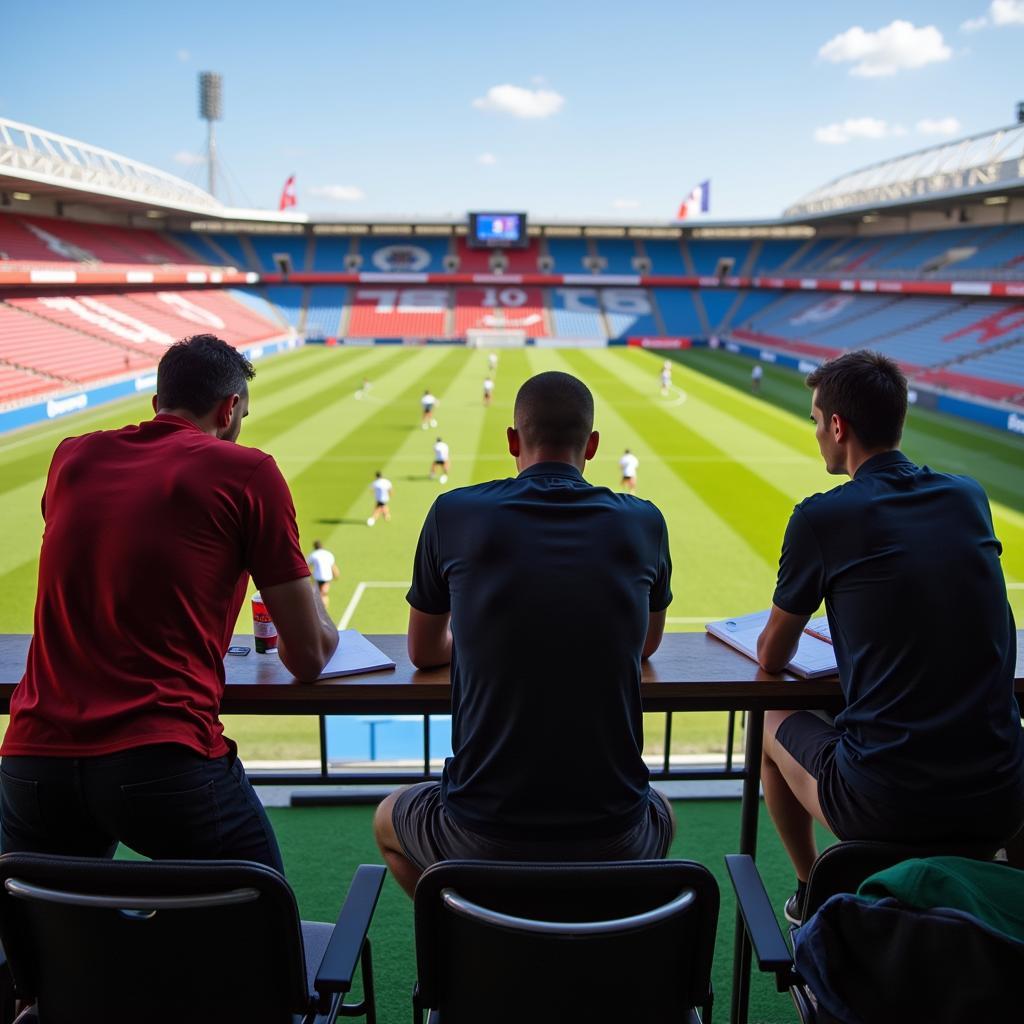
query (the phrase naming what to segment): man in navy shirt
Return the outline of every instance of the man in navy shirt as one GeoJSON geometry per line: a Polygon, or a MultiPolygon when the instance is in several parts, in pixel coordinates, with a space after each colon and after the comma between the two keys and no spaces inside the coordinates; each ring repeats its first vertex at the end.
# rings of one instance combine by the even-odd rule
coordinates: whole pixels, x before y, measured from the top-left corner
{"type": "Polygon", "coordinates": [[[652,503],[586,483],[581,471],[598,450],[599,434],[593,430],[593,398],[584,384],[566,373],[548,372],[529,379],[519,391],[507,443],[519,471],[517,477],[455,490],[436,499],[420,535],[410,592],[409,654],[419,668],[451,664],[453,757],[447,761],[441,783],[426,782],[392,794],[379,807],[374,824],[378,843],[393,874],[410,895],[422,870],[441,859],[592,860],[662,857],[675,829],[668,801],[651,790],[643,753],[639,663],[659,647],[669,603],[671,568],[665,519],[652,503]]]}
{"type": "Polygon", "coordinates": [[[910,843],[991,841],[994,850],[1024,822],[1024,737],[1013,688],[1017,641],[987,499],[976,481],[916,466],[898,450],[907,407],[907,382],[895,363],[878,353],[849,352],[808,375],[817,442],[829,473],[850,475],[851,482],[797,504],[787,527],[770,618],[758,642],[759,663],[770,672],[780,672],[792,656],[804,626],[824,599],[846,705],[832,726],[811,712],[767,711],[762,775],[766,804],[797,872],[798,888],[785,907],[792,922],[802,917],[803,886],[816,855],[812,817],[843,839],[871,839],[910,843]]]}

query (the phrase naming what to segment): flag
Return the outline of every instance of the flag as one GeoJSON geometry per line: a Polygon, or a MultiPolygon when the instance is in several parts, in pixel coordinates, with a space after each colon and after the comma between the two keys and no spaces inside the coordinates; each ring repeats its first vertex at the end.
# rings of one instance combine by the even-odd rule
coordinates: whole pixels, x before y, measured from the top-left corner
{"type": "Polygon", "coordinates": [[[297,197],[295,185],[295,176],[291,175],[285,183],[280,197],[279,211],[283,211],[290,207],[297,206],[297,197]]]}
{"type": "Polygon", "coordinates": [[[691,190],[680,206],[675,219],[682,220],[692,216],[697,213],[708,213],[710,206],[710,180],[706,180],[691,190]]]}

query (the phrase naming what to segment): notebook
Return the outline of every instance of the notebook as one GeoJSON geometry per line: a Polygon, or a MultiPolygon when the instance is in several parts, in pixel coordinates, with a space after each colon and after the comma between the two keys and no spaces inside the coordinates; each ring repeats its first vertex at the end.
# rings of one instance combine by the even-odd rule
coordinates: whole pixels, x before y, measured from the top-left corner
{"type": "MultiPolygon", "coordinates": [[[[786,667],[789,671],[806,679],[837,674],[837,665],[826,616],[820,616],[809,621],[801,636],[796,653],[786,667]]],[[[753,660],[757,660],[757,640],[769,618],[769,610],[706,624],[706,629],[710,634],[723,641],[753,660]]]]}
{"type": "Polygon", "coordinates": [[[356,629],[339,630],[339,645],[318,678],[325,679],[363,673],[394,669],[397,664],[381,651],[356,629]]]}

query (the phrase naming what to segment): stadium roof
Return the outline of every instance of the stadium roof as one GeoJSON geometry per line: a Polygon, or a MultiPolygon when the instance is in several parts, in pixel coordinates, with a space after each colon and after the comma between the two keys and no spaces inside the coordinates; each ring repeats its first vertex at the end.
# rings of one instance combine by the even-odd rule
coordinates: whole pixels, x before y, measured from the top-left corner
{"type": "Polygon", "coordinates": [[[231,218],[258,216],[260,220],[278,220],[294,223],[304,223],[306,216],[227,208],[212,195],[192,183],[130,158],[63,136],[0,117],[0,190],[44,196],[58,202],[88,201],[90,205],[102,205],[127,211],[143,209],[231,218]]]}
{"type": "Polygon", "coordinates": [[[934,146],[875,164],[844,175],[810,193],[784,211],[787,219],[810,218],[957,198],[1024,188],[1024,123],[934,146]]]}

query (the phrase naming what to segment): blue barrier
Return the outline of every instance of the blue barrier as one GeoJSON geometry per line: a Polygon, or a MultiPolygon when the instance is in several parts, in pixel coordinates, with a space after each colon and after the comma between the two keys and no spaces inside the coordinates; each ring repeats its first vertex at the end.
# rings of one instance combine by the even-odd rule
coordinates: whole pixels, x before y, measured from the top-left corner
{"type": "MultiPolygon", "coordinates": [[[[330,763],[412,760],[423,762],[423,715],[355,715],[350,716],[327,716],[326,721],[326,742],[327,758],[330,763]]],[[[452,756],[451,739],[451,715],[430,715],[430,759],[435,760],[452,756]]]]}
{"type": "MultiPolygon", "coordinates": [[[[93,408],[134,394],[154,391],[156,384],[156,368],[137,376],[107,384],[53,397],[16,408],[0,412],[0,434],[37,423],[56,419],[89,408],[93,408]]],[[[253,362],[280,352],[294,349],[302,342],[289,338],[254,344],[241,349],[253,362]]]]}

